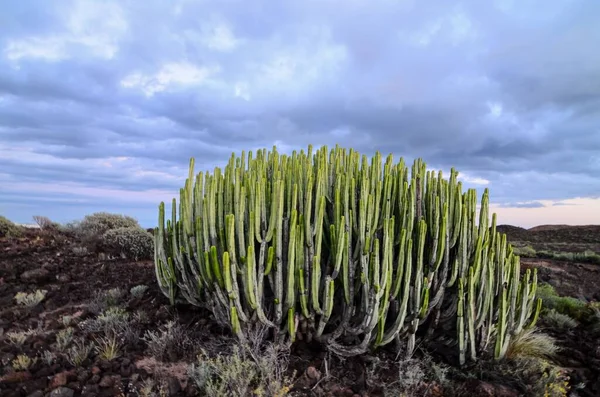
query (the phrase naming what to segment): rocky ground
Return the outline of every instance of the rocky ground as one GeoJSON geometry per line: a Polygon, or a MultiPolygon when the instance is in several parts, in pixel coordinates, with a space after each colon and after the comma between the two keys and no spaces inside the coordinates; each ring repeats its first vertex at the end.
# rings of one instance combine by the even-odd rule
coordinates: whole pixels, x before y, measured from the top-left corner
{"type": "MultiPolygon", "coordinates": [[[[80,249],[76,242],[61,234],[30,230],[20,239],[0,239],[0,396],[104,396],[199,395],[196,383],[189,376],[190,365],[204,349],[210,355],[231,350],[235,343],[228,331],[218,326],[208,312],[189,306],[171,307],[156,286],[153,263],[149,261],[108,260],[80,249]],[[44,299],[37,305],[19,305],[14,298],[20,292],[46,291],[44,299]],[[108,328],[120,330],[114,341],[106,338],[108,328]],[[134,293],[130,289],[142,285],[147,286],[134,293]]],[[[289,379],[283,388],[292,395],[372,396],[389,395],[395,384],[404,382],[404,395],[455,396],[507,396],[530,395],[522,385],[510,384],[484,376],[474,368],[457,372],[419,352],[417,361],[398,362],[390,352],[381,352],[376,355],[342,360],[313,345],[297,344],[287,357],[287,365],[272,370],[283,373],[277,379],[289,379]]],[[[600,346],[583,325],[568,334],[554,333],[565,349],[559,360],[580,388],[572,388],[574,395],[600,396],[600,346]]],[[[593,299],[600,285],[600,267],[548,261],[526,261],[525,265],[540,268],[540,278],[555,285],[558,292],[593,299]]]]}

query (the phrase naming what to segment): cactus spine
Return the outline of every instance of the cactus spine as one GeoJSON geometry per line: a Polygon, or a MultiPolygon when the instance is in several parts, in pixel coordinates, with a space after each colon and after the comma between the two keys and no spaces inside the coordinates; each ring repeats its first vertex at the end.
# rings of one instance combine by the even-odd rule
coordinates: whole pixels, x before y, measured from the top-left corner
{"type": "Polygon", "coordinates": [[[242,337],[247,326],[258,321],[272,329],[276,337],[315,339],[340,355],[355,355],[396,340],[405,340],[408,355],[414,350],[417,337],[452,330],[461,364],[493,346],[495,358],[502,358],[513,335],[534,324],[542,304],[536,297],[537,274],[528,271],[521,278],[519,257],[514,254],[504,235],[497,232],[495,213],[489,223],[489,191],[483,191],[478,218],[476,190],[463,191],[454,168],[446,181],[440,173],[429,172],[421,159],[414,161],[410,172],[403,159],[395,164],[391,155],[384,161],[378,152],[370,160],[353,150],[322,148],[314,152],[311,146],[307,151],[294,152],[289,156],[265,149],[231,157],[225,169],[215,168],[213,173],[194,173],[194,160],[190,160],[189,175],[180,193],[179,206],[173,199],[171,219],[165,222],[165,204],[159,205],[159,222],[155,232],[155,265],[158,284],[171,303],[184,302],[210,309],[216,318],[242,337]]]}

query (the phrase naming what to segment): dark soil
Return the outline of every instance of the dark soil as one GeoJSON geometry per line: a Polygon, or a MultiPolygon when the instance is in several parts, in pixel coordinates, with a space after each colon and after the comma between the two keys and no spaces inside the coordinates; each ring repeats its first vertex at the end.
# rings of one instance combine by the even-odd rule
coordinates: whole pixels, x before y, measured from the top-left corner
{"type": "MultiPolygon", "coordinates": [[[[29,229],[20,239],[0,239],[0,396],[139,396],[145,379],[153,379],[167,385],[166,395],[198,396],[192,383],[187,381],[186,368],[193,360],[201,347],[215,354],[232,346],[234,340],[228,331],[217,325],[209,312],[190,306],[171,307],[156,285],[153,261],[106,260],[95,254],[77,255],[73,248],[79,244],[68,236],[29,229]],[[93,332],[84,332],[76,325],[96,317],[99,293],[117,287],[128,293],[118,304],[132,314],[146,313],[146,320],[134,320],[133,338],[127,339],[120,356],[110,361],[102,360],[93,352],[78,366],[68,361],[66,353],[57,351],[56,334],[67,327],[62,320],[65,315],[73,316],[74,340],[82,339],[91,343],[98,335],[93,332]],[[175,346],[161,357],[154,357],[143,337],[145,330],[156,330],[175,318],[188,334],[189,345],[175,346]],[[27,308],[17,305],[13,297],[19,292],[32,292],[36,290],[47,290],[46,298],[37,307],[27,308]],[[38,360],[28,370],[14,371],[12,361],[21,353],[38,360]],[[37,330],[20,346],[9,343],[7,332],[37,330]],[[141,299],[131,298],[129,289],[142,284],[149,287],[141,299]],[[56,359],[49,364],[41,358],[46,351],[56,352],[56,359]]],[[[392,353],[383,351],[376,355],[342,359],[331,355],[317,345],[295,344],[290,358],[289,375],[296,374],[296,380],[291,395],[321,396],[383,396],[383,385],[398,381],[398,369],[392,353]]],[[[562,339],[569,349],[567,362],[577,380],[589,385],[580,395],[600,395],[598,344],[582,329],[562,339]]],[[[591,268],[568,264],[555,265],[550,262],[531,262],[526,265],[540,267],[540,279],[560,279],[558,290],[588,294],[600,286],[600,273],[591,268]],[[563,270],[552,270],[554,266],[564,266],[563,270]]],[[[420,384],[414,395],[443,396],[523,396],[514,389],[479,381],[474,374],[468,382],[460,381],[449,387],[432,382],[420,384]]]]}

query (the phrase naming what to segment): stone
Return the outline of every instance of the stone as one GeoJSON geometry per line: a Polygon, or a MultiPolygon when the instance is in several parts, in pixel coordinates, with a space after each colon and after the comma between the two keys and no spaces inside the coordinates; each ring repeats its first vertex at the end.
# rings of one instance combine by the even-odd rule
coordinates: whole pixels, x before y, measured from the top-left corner
{"type": "Polygon", "coordinates": [[[507,386],[489,383],[482,381],[478,382],[474,389],[476,393],[475,395],[489,397],[519,397],[519,394],[514,390],[507,387],[507,386]]]}
{"type": "Polygon", "coordinates": [[[64,274],[57,275],[57,281],[59,281],[61,283],[66,283],[70,281],[70,277],[68,275],[64,274]]]}
{"type": "Polygon", "coordinates": [[[85,385],[82,390],[82,395],[94,395],[98,394],[100,390],[98,385],[85,385]]]}
{"type": "Polygon", "coordinates": [[[127,378],[130,377],[134,369],[134,367],[133,365],[130,365],[126,366],[122,366],[120,371],[120,375],[123,377],[127,378]]]}
{"type": "Polygon", "coordinates": [[[64,371],[60,373],[55,375],[52,379],[50,383],[50,388],[54,389],[63,386],[67,385],[69,378],[73,376],[74,375],[73,371],[64,371]]]}
{"type": "Polygon", "coordinates": [[[100,368],[105,371],[109,371],[112,369],[112,365],[109,361],[105,360],[100,360],[99,365],[100,368]]]}
{"type": "Polygon", "coordinates": [[[48,270],[41,268],[37,269],[35,269],[23,272],[20,277],[21,281],[25,282],[29,282],[38,283],[47,280],[50,274],[48,270]]]}
{"type": "Polygon", "coordinates": [[[72,397],[74,396],[74,392],[73,390],[66,387],[60,387],[56,389],[55,389],[50,393],[50,397],[72,397]]]}
{"type": "Polygon", "coordinates": [[[44,395],[43,391],[41,390],[37,390],[27,396],[28,397],[43,397],[44,395]]]}
{"type": "Polygon", "coordinates": [[[45,367],[45,366],[38,371],[35,374],[37,378],[43,377],[44,378],[50,378],[55,371],[50,367],[45,367]]]}
{"type": "Polygon", "coordinates": [[[67,384],[67,387],[77,392],[81,391],[81,384],[78,382],[69,382],[71,383],[67,384]]]}
{"type": "Polygon", "coordinates": [[[121,379],[120,375],[105,375],[100,381],[99,386],[103,388],[108,388],[113,387],[118,381],[119,383],[121,379]]]}
{"type": "Polygon", "coordinates": [[[22,383],[27,381],[31,379],[32,377],[31,373],[27,371],[21,371],[17,372],[10,372],[4,376],[0,377],[0,383],[4,383],[8,384],[15,383],[22,383]]]}
{"type": "Polygon", "coordinates": [[[92,369],[92,374],[95,375],[99,375],[102,371],[99,367],[95,366],[92,369]]]}
{"type": "Polygon", "coordinates": [[[173,377],[169,377],[167,380],[167,384],[170,397],[171,396],[176,396],[181,390],[181,385],[178,379],[177,379],[173,377]]]}
{"type": "Polygon", "coordinates": [[[313,366],[310,366],[306,371],[306,373],[309,379],[318,381],[320,379],[321,375],[319,371],[313,366]]]}
{"type": "Polygon", "coordinates": [[[48,378],[38,378],[34,375],[32,379],[25,384],[22,388],[22,393],[30,394],[34,392],[40,390],[44,391],[43,390],[47,389],[47,385],[49,380],[48,378]]]}
{"type": "Polygon", "coordinates": [[[82,383],[84,383],[91,377],[91,373],[89,370],[81,369],[77,375],[77,380],[82,383]]]}

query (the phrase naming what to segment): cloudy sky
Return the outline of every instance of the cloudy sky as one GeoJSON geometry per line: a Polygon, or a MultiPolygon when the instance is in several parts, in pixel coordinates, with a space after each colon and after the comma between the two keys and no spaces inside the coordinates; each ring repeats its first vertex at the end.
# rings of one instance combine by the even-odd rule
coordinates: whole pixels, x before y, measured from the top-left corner
{"type": "Polygon", "coordinates": [[[78,219],[94,211],[109,211],[134,215],[143,226],[154,227],[158,202],[174,197],[185,178],[189,158],[194,155],[199,169],[213,169],[235,152],[278,146],[282,151],[340,143],[370,155],[376,151],[411,160],[421,156],[432,168],[447,170],[456,166],[466,187],[488,188],[500,221],[527,227],[545,223],[600,224],[600,2],[591,0],[511,1],[321,0],[283,1],[267,0],[83,1],[12,0],[3,2],[0,23],[0,213],[17,222],[30,223],[32,215],[44,215],[61,222],[78,219]]]}

